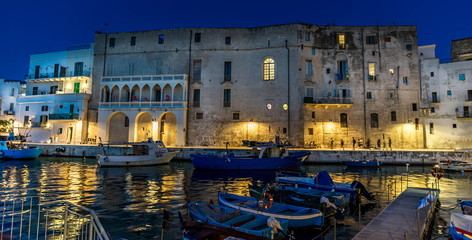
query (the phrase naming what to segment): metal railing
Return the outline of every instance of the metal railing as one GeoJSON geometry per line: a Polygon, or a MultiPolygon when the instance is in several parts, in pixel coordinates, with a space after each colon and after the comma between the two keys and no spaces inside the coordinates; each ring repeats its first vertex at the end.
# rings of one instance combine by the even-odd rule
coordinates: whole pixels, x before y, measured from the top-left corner
{"type": "Polygon", "coordinates": [[[139,81],[179,81],[188,79],[186,74],[176,74],[174,75],[144,75],[124,76],[107,76],[102,78],[102,83],[109,82],[118,82],[139,81]]]}
{"type": "Polygon", "coordinates": [[[351,98],[333,97],[304,97],[304,103],[323,104],[352,104],[352,100],[351,98]]]}
{"type": "Polygon", "coordinates": [[[186,102],[182,101],[165,101],[163,102],[100,102],[99,107],[102,108],[139,108],[143,107],[143,108],[147,107],[151,108],[181,108],[186,106],[186,102]]]}
{"type": "Polygon", "coordinates": [[[61,74],[59,73],[55,74],[51,72],[52,73],[41,73],[37,75],[33,74],[30,74],[25,77],[26,80],[43,79],[55,78],[74,77],[81,77],[83,76],[88,77],[92,74],[91,73],[90,71],[81,71],[83,72],[77,71],[79,72],[73,71],[68,71],[61,74]]]}
{"type": "MultiPolygon", "coordinates": [[[[94,211],[85,207],[77,205],[67,201],[46,201],[44,196],[29,196],[26,195],[14,197],[8,196],[11,194],[17,196],[10,191],[6,192],[0,191],[2,198],[0,202],[1,221],[0,240],[13,239],[69,239],[110,240],[109,236],[102,226],[97,216],[94,211]]],[[[34,189],[20,189],[23,190],[36,190],[34,189]]]]}
{"type": "Polygon", "coordinates": [[[79,119],[79,114],[63,113],[57,113],[53,114],[49,114],[49,119],[52,120],[70,120],[79,119]]]}

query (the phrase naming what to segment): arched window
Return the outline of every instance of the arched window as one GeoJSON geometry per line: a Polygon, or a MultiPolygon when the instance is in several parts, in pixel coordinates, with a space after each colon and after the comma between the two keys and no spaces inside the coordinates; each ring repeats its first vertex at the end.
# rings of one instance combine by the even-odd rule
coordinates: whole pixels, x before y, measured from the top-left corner
{"type": "Polygon", "coordinates": [[[347,114],[345,113],[341,113],[340,116],[340,121],[341,127],[348,127],[347,116],[347,114]]]}
{"type": "Polygon", "coordinates": [[[275,62],[273,58],[269,57],[270,58],[266,58],[263,63],[263,80],[267,81],[271,80],[275,80],[275,62]]]}
{"type": "Polygon", "coordinates": [[[376,113],[372,113],[371,116],[371,128],[377,128],[379,127],[378,118],[378,114],[376,113]]]}

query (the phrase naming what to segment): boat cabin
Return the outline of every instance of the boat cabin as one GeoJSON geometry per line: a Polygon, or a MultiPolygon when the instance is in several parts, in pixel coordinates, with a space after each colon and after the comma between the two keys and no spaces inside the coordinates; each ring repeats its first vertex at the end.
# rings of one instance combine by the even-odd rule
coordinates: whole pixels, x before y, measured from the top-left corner
{"type": "Polygon", "coordinates": [[[167,150],[165,146],[162,141],[152,141],[152,139],[147,140],[149,141],[138,143],[136,143],[132,145],[133,152],[132,155],[154,155],[160,153],[167,152],[167,150]]]}
{"type": "Polygon", "coordinates": [[[267,158],[284,157],[288,155],[288,151],[285,147],[281,147],[274,145],[270,146],[263,146],[255,148],[256,150],[255,152],[258,153],[258,158],[267,158]]]}

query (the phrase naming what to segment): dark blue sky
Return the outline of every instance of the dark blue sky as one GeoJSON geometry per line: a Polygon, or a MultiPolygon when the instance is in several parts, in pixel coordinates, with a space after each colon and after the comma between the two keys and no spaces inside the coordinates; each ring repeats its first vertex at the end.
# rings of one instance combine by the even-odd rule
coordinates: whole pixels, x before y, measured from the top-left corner
{"type": "Polygon", "coordinates": [[[329,0],[321,1],[283,1],[249,0],[227,1],[183,0],[133,0],[124,1],[118,0],[96,1],[84,0],[80,1],[56,0],[0,0],[0,78],[15,79],[23,79],[28,69],[29,55],[34,54],[65,50],[68,46],[94,42],[94,31],[118,32],[190,27],[248,27],[300,22],[322,25],[330,24],[343,25],[376,25],[378,20],[381,25],[417,25],[419,45],[436,44],[436,56],[442,59],[450,58],[450,40],[472,37],[472,23],[471,19],[472,1],[442,0],[426,1],[422,0],[396,1],[376,0],[358,1],[329,0]],[[109,25],[104,27],[105,22],[109,25]]]}

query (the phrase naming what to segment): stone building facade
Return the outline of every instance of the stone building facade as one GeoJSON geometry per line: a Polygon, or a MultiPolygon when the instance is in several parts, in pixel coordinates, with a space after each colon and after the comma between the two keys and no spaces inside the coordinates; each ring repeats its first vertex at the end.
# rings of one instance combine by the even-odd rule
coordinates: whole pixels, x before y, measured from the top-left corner
{"type": "Polygon", "coordinates": [[[269,141],[278,136],[296,146],[320,145],[325,147],[330,146],[331,139],[338,144],[342,138],[347,147],[353,137],[366,143],[369,139],[373,147],[379,138],[382,146],[390,138],[395,148],[417,148],[423,146],[423,131],[420,121],[419,101],[420,97],[419,67],[416,26],[367,26],[363,27],[321,26],[306,24],[287,24],[272,26],[248,28],[189,28],[121,33],[96,33],[95,40],[93,82],[90,121],[96,122],[97,128],[89,128],[105,141],[113,142],[138,141],[150,137],[164,140],[166,144],[181,146],[221,146],[228,142],[232,146],[240,146],[242,141],[269,141]]]}

